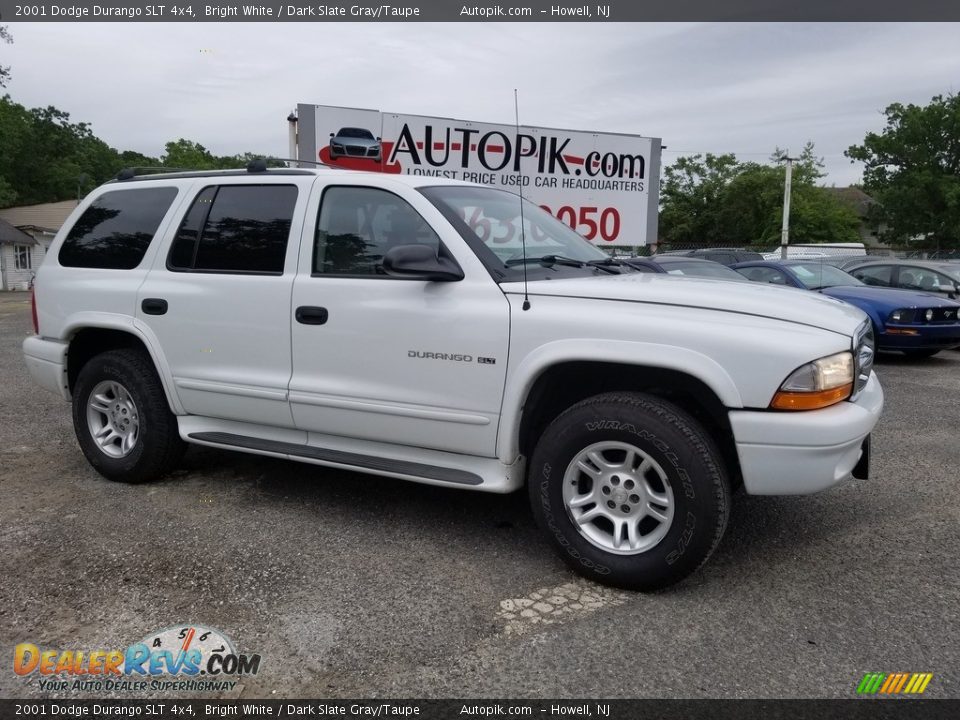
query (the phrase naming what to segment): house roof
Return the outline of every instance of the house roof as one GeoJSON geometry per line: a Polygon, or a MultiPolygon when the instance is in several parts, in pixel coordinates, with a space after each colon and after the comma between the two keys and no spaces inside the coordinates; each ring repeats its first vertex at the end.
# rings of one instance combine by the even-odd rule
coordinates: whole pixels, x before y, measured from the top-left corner
{"type": "Polygon", "coordinates": [[[834,187],[826,188],[829,192],[833,193],[840,201],[850,206],[862,217],[866,215],[870,206],[876,204],[875,200],[860,188],[851,186],[849,187],[834,187]]]}
{"type": "Polygon", "coordinates": [[[33,237],[15,227],[10,223],[0,219],[0,243],[14,243],[24,245],[33,245],[39,243],[33,237]]]}
{"type": "Polygon", "coordinates": [[[16,227],[22,227],[29,226],[33,229],[57,232],[70,214],[78,204],[76,200],[67,200],[58,202],[7,208],[0,210],[0,220],[3,220],[16,227]]]}

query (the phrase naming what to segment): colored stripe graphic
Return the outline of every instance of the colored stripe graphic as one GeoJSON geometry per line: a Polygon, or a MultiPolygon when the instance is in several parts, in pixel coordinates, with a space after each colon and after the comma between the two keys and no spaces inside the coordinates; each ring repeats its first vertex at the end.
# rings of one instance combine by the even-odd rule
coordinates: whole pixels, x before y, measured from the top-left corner
{"type": "Polygon", "coordinates": [[[858,694],[873,694],[877,692],[880,687],[880,685],[886,677],[886,673],[866,673],[857,689],[858,694]]]}
{"type": "Polygon", "coordinates": [[[882,686],[879,691],[882,694],[886,694],[889,692],[892,685],[895,684],[895,681],[898,675],[894,673],[888,675],[882,686]]]}
{"type": "Polygon", "coordinates": [[[857,694],[923,694],[933,677],[933,673],[866,673],[863,677],[856,690],[857,694]]]}

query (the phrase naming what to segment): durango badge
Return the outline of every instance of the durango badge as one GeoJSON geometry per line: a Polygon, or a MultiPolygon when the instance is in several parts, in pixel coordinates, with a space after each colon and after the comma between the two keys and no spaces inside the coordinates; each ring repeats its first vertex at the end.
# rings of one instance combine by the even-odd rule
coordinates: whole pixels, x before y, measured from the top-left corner
{"type": "Polygon", "coordinates": [[[464,354],[438,353],[434,352],[428,352],[412,350],[408,350],[408,358],[415,358],[445,360],[459,362],[472,362],[474,358],[470,355],[464,354]]]}

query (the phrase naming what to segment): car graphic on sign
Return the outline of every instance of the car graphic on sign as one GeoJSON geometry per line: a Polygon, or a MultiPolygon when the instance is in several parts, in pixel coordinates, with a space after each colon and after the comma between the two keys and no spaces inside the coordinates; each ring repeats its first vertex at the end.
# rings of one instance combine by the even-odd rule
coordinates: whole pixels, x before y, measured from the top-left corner
{"type": "Polygon", "coordinates": [[[380,137],[374,136],[372,132],[364,128],[344,127],[335,133],[331,133],[329,145],[331,160],[340,157],[356,157],[372,159],[379,162],[381,155],[380,137]]]}

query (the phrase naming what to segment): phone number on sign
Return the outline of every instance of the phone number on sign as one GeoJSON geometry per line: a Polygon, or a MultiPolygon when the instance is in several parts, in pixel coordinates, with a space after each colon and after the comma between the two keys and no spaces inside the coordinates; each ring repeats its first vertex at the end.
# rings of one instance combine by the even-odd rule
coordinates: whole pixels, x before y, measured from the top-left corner
{"type": "Polygon", "coordinates": [[[609,242],[616,240],[619,234],[621,221],[619,211],[614,207],[600,208],[591,206],[575,208],[570,206],[561,206],[555,212],[549,207],[545,205],[539,206],[553,215],[589,240],[595,240],[598,236],[603,240],[609,242]]]}
{"type": "MultiPolygon", "coordinates": [[[[548,205],[540,205],[542,209],[551,214],[590,241],[598,237],[607,242],[615,241],[619,235],[621,223],[619,211],[614,207],[600,208],[591,206],[576,208],[569,206],[560,206],[555,214],[548,205]]],[[[506,244],[516,241],[517,226],[513,222],[502,219],[498,220],[498,228],[503,230],[502,234],[497,234],[490,218],[484,217],[480,208],[474,208],[471,212],[466,210],[464,218],[470,228],[482,241],[497,244],[506,244]]],[[[546,232],[534,223],[529,230],[533,240],[540,241],[546,238],[546,232]]]]}

